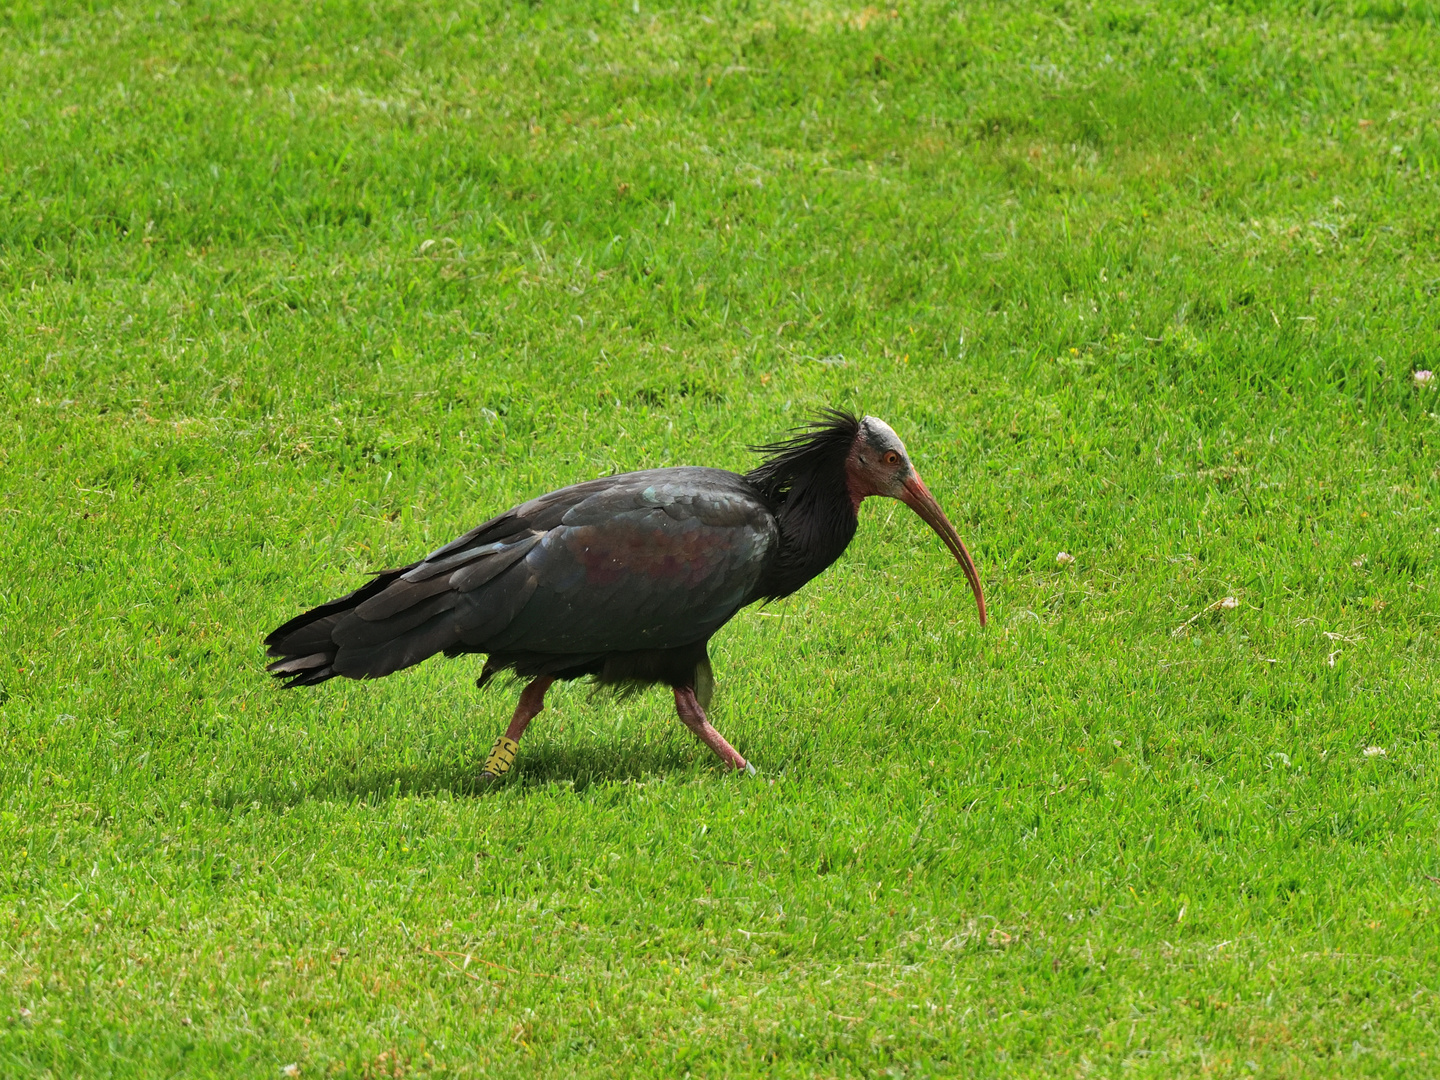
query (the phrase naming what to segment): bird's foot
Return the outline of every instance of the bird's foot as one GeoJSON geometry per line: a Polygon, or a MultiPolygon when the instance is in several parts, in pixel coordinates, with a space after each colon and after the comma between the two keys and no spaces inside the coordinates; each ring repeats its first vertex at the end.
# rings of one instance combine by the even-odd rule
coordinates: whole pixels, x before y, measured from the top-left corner
{"type": "Polygon", "coordinates": [[[674,690],[678,716],[682,722],[722,761],[736,771],[743,771],[748,775],[753,775],[756,770],[724,738],[709,722],[691,687],[678,687],[674,690]]]}
{"type": "Polygon", "coordinates": [[[493,746],[488,755],[479,778],[480,785],[485,788],[494,787],[501,783],[512,769],[518,748],[518,741],[502,735],[493,746]]]}
{"type": "Polygon", "coordinates": [[[758,775],[758,771],[753,764],[747,761],[744,767],[744,772],[747,777],[753,777],[758,775]]]}

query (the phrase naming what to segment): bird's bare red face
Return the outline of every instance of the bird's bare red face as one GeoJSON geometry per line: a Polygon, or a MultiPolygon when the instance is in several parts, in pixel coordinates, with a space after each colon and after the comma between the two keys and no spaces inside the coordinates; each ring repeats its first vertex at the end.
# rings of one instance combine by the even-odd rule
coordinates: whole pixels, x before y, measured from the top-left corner
{"type": "Polygon", "coordinates": [[[864,417],[846,461],[847,484],[854,505],[858,508],[859,502],[869,496],[899,497],[905,481],[914,472],[905,447],[896,433],[885,422],[873,417],[864,417]]]}
{"type": "Polygon", "coordinates": [[[986,606],[977,570],[966,547],[911,463],[903,443],[890,426],[875,417],[864,417],[846,462],[846,480],[853,504],[857,510],[864,497],[882,496],[895,498],[909,506],[937,533],[960,564],[974,593],[982,627],[987,619],[986,606]]]}

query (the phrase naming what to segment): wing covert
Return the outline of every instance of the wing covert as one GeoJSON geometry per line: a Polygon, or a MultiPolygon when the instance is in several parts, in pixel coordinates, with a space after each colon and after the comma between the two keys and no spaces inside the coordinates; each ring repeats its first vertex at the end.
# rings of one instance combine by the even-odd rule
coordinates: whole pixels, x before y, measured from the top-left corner
{"type": "Polygon", "coordinates": [[[546,532],[522,561],[537,588],[506,629],[484,643],[486,650],[567,653],[675,647],[708,637],[750,598],[778,539],[773,519],[760,499],[739,484],[716,482],[734,476],[717,470],[677,469],[634,474],[623,487],[609,486],[572,505],[558,526],[546,532]]]}

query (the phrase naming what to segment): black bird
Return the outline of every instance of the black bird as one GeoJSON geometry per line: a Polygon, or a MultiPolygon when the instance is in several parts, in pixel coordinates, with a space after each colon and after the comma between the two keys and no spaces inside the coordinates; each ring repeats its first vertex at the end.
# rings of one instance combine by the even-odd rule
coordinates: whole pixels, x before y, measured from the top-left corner
{"type": "Polygon", "coordinates": [[[510,771],[521,736],[553,682],[586,676],[622,688],[662,683],[672,687],[680,720],[730,767],[754,771],[705,718],[714,683],[707,650],[709,638],[744,606],[790,595],[837,560],[856,532],[859,505],[868,496],[892,496],[909,506],[939,535],[965,571],[984,625],[987,616],[980,580],[968,551],[915,470],[898,435],[880,419],[827,410],[786,440],[754,448],[766,457],[746,475],[701,466],[654,469],[597,479],[546,494],[505,512],[411,565],[382,572],[360,589],[294,618],[268,635],[269,672],[299,687],[336,677],[379,678],[435,655],[488,654],[479,687],[504,670],[528,680],[508,728],[489,753],[481,778],[490,783],[510,771]]]}

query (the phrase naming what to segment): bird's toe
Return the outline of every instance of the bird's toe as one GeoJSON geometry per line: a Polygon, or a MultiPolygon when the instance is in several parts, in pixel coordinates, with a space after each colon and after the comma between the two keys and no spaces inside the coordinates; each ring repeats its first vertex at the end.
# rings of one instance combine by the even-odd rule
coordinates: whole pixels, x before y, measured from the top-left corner
{"type": "Polygon", "coordinates": [[[477,778],[477,786],[482,791],[490,790],[498,788],[506,781],[506,774],[498,774],[488,771],[482,771],[477,778]]]}

